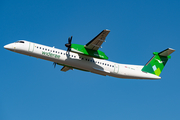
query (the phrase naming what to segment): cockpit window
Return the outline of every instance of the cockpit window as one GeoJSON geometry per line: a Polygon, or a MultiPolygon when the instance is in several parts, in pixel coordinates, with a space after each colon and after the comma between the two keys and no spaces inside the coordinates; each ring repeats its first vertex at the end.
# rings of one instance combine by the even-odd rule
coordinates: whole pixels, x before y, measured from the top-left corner
{"type": "Polygon", "coordinates": [[[24,41],[17,41],[14,43],[24,43],[24,41]]]}

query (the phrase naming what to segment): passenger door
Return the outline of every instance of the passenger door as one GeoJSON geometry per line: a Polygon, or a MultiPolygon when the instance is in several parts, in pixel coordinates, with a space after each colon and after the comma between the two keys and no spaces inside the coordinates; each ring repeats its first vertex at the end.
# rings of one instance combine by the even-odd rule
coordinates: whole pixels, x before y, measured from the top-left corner
{"type": "Polygon", "coordinates": [[[35,44],[30,42],[29,44],[29,48],[28,51],[33,52],[34,50],[35,44]]]}
{"type": "Polygon", "coordinates": [[[119,71],[119,66],[120,65],[116,64],[114,66],[114,73],[118,73],[119,71]]]}

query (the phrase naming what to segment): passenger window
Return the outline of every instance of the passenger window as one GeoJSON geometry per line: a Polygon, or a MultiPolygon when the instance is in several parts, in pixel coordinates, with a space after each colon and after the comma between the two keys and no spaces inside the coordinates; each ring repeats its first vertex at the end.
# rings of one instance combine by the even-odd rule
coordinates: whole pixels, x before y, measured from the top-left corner
{"type": "Polygon", "coordinates": [[[47,50],[46,48],[45,50],[47,50]]]}
{"type": "Polygon", "coordinates": [[[41,47],[40,48],[41,50],[41,47]]]}
{"type": "Polygon", "coordinates": [[[57,51],[56,52],[57,54],[57,51]]]}
{"type": "Polygon", "coordinates": [[[38,49],[38,46],[37,47],[38,49]]]}

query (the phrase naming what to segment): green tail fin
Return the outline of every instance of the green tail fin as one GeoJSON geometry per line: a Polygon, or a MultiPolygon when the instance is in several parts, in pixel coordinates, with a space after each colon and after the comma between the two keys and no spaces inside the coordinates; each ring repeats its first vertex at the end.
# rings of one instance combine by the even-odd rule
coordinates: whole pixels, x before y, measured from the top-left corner
{"type": "Polygon", "coordinates": [[[168,60],[169,59],[172,57],[170,56],[169,55],[176,50],[169,48],[163,51],[158,53],[159,52],[155,52],[153,53],[154,55],[147,63],[142,69],[143,72],[146,72],[157,75],[158,76],[160,75],[162,71],[168,60]]]}

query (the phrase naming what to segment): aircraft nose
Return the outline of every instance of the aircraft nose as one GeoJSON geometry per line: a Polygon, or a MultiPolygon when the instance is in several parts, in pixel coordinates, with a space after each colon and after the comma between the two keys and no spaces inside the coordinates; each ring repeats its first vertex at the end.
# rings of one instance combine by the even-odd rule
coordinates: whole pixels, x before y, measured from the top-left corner
{"type": "Polygon", "coordinates": [[[10,49],[8,50],[12,49],[12,45],[10,44],[8,44],[3,47],[6,49],[10,49]]]}

